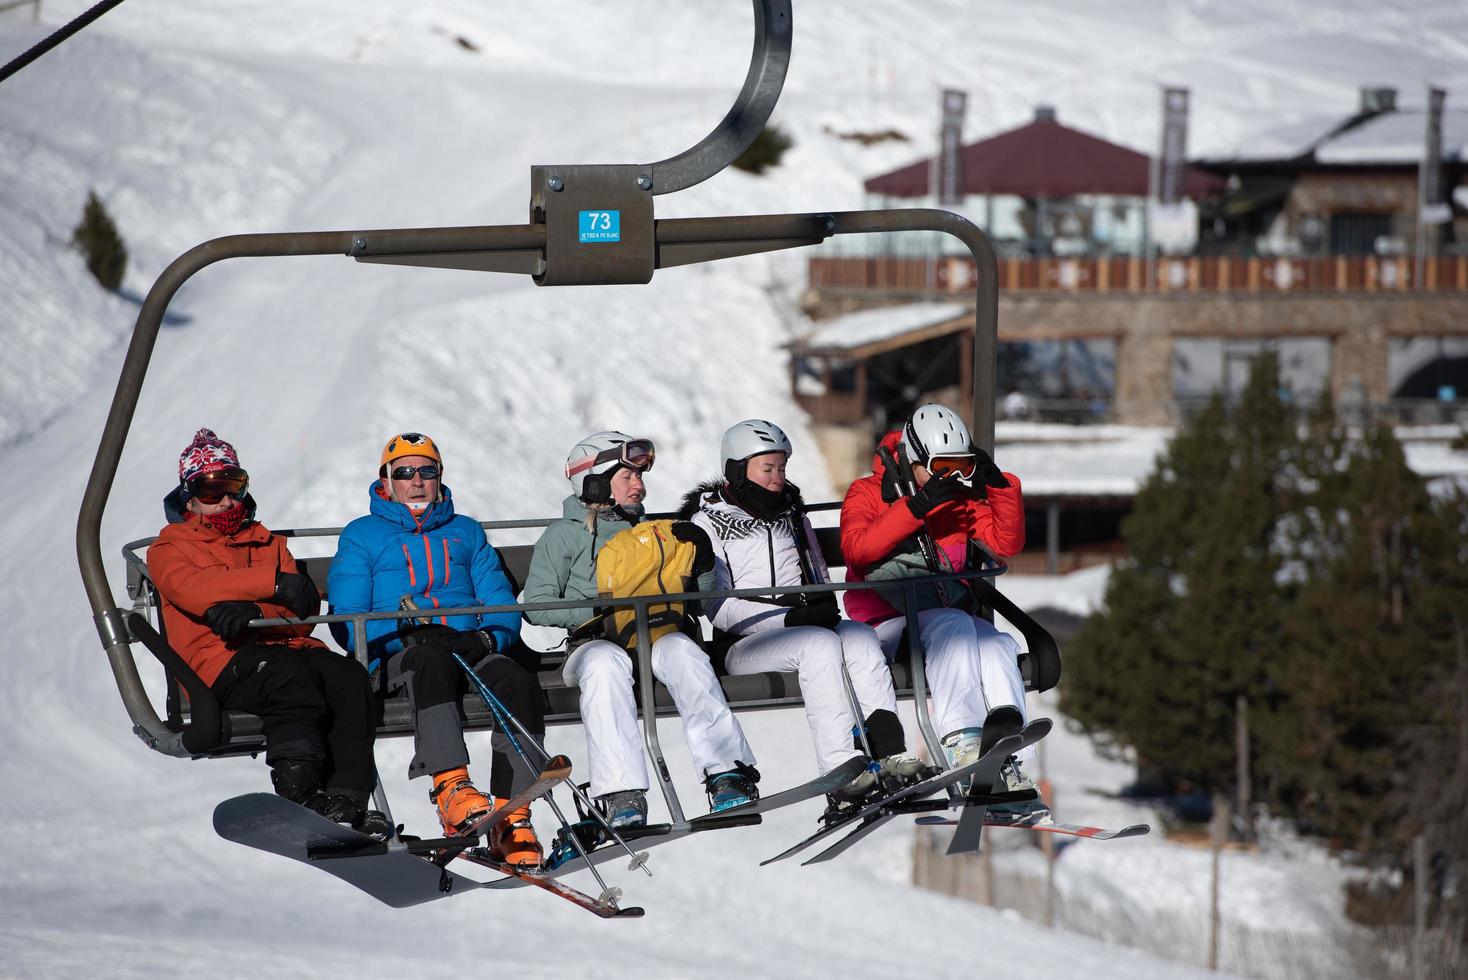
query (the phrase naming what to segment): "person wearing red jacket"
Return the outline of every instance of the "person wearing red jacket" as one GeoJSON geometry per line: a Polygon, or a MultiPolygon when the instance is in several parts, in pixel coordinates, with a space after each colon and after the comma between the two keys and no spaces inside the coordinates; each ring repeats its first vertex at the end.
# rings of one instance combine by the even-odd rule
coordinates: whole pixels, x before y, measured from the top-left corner
{"type": "Polygon", "coordinates": [[[278,795],[368,834],[387,834],[391,830],[383,814],[367,806],[376,778],[373,754],[375,733],[373,696],[367,670],[353,658],[336,655],[313,636],[310,624],[249,628],[251,619],[316,616],[320,611],[320,594],[287,549],[284,540],[254,519],[255,504],[234,448],[209,429],[200,429],[179,458],[179,485],[163,501],[168,522],[148,550],[149,569],[163,602],[162,616],[170,642],[225,708],[260,716],[273,785],[278,795]]]}
{"type": "MultiPolygon", "coordinates": [[[[844,498],[841,514],[841,537],[848,581],[893,580],[893,588],[845,592],[846,610],[852,619],[874,625],[889,661],[895,657],[907,626],[899,580],[930,573],[917,540],[921,532],[931,537],[943,570],[970,568],[970,542],[977,542],[1001,558],[1016,554],[1025,544],[1024,510],[1019,478],[1000,470],[986,452],[974,445],[960,416],[940,404],[921,406],[903,426],[883,437],[873,463],[873,475],[855,480],[844,498]],[[899,492],[900,480],[892,465],[899,450],[910,460],[915,491],[906,496],[899,492]]],[[[997,708],[1012,707],[1025,721],[1025,690],[1017,659],[1021,649],[1015,639],[976,614],[972,593],[961,581],[917,587],[918,619],[933,707],[932,720],[956,768],[977,760],[985,719],[997,708]]],[[[1034,787],[1018,767],[1034,753],[1026,748],[1006,768],[1001,789],[1026,790],[1034,787]]],[[[1038,819],[1045,807],[1038,801],[1010,807],[1038,819]]]]}

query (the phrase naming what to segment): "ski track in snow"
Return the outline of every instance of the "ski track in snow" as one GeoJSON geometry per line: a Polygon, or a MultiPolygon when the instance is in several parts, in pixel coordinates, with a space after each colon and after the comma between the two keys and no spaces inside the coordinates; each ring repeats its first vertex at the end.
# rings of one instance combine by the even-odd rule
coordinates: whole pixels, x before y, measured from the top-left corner
{"type": "MultiPolygon", "coordinates": [[[[531,163],[661,159],[697,141],[726,110],[745,72],[750,18],[743,4],[561,4],[552,24],[540,4],[422,3],[197,1],[128,5],[4,84],[0,117],[0,443],[34,483],[13,482],[0,523],[13,560],[0,571],[10,625],[3,713],[0,974],[19,977],[308,976],[350,969],[413,977],[481,963],[530,973],[589,968],[597,976],[743,976],[778,962],[786,975],[885,976],[908,970],[920,949],[926,976],[971,976],[974,954],[1013,949],[1032,976],[1177,977],[1194,971],[910,888],[902,820],[832,866],[757,868],[756,861],[809,832],[814,804],[771,815],[764,824],[654,850],[655,880],[612,874],[650,914],[639,923],[602,923],[540,892],[475,895],[395,913],[322,874],[218,840],[208,822],[212,802],[268,784],[257,759],[191,764],[149,753],[133,737],[97,643],[73,558],[72,527],[139,297],[175,254],[215,235],[282,229],[399,227],[523,221],[531,163]],[[66,242],[89,187],[105,198],[132,252],[123,298],[100,293],[66,242]],[[873,922],[902,942],[861,942],[873,922]]],[[[814,500],[834,493],[787,388],[782,344],[790,327],[771,298],[798,295],[805,256],[793,252],[661,272],[650,287],[550,291],[486,275],[359,265],[336,258],[233,261],[198,274],[175,299],[149,372],[103,526],[104,553],[121,598],[121,543],[156,531],[179,448],[204,424],[238,445],[269,525],[339,524],[361,512],[377,451],[388,432],[415,427],[436,434],[462,510],[482,518],[554,513],[564,492],[559,463],[576,437],[601,426],[637,429],[660,443],[649,504],[661,509],[716,468],[717,434],[734,419],[765,414],[786,425],[797,447],[791,474],[814,500]]],[[[928,153],[938,84],[970,88],[969,138],[1024,122],[1034,102],[1058,102],[1063,120],[1142,148],[1152,143],[1158,81],[1197,84],[1194,151],[1225,151],[1256,125],[1256,115],[1348,114],[1359,83],[1400,83],[1409,102],[1423,78],[1462,85],[1468,17],[1457,3],[1189,3],[1112,5],[945,3],[921,8],[800,3],[791,78],[775,120],[797,138],[783,165],[761,180],[734,171],[658,203],[661,216],[860,207],[862,178],[928,153]],[[824,133],[891,126],[913,139],[864,148],[824,133]]],[[[1171,907],[1198,900],[1194,856],[1152,839],[1068,849],[1059,880],[1089,896],[1152,894],[1171,907]]],[[[1247,916],[1250,901],[1309,932],[1339,913],[1299,897],[1336,886],[1335,871],[1230,855],[1231,915],[1247,916]]],[[[1068,820],[1135,821],[1138,809],[1083,791],[1121,787],[1130,773],[1061,728],[1045,744],[1068,820]]],[[[769,788],[807,779],[812,755],[800,711],[744,715],[769,788]]],[[[1000,584],[1024,601],[1084,611],[1099,601],[1105,570],[1058,581],[1014,579],[1000,584]]],[[[433,817],[422,786],[406,784],[407,740],[381,744],[378,759],[399,820],[423,829],[433,817]]],[[[701,801],[676,725],[662,724],[663,740],[690,813],[701,801]]],[[[0,50],[21,51],[44,33],[24,11],[0,15],[0,50]]],[[[550,747],[585,758],[579,728],[554,730],[550,747]]],[[[53,27],[89,4],[52,0],[44,12],[53,27]]],[[[139,661],[155,695],[159,671],[139,661]]]]}

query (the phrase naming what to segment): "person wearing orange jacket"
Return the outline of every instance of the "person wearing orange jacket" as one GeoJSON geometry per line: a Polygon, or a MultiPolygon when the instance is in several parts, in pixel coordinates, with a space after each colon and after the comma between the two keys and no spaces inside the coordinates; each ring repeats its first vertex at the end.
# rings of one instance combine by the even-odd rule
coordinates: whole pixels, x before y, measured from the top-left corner
{"type": "MultiPolygon", "coordinates": [[[[848,581],[893,580],[893,588],[846,592],[846,611],[852,619],[874,625],[889,661],[895,657],[907,627],[900,580],[931,572],[917,542],[920,531],[932,538],[942,571],[971,568],[974,541],[1003,558],[1019,552],[1025,544],[1024,510],[1019,477],[1000,470],[987,453],[973,444],[963,419],[945,406],[927,403],[916,410],[899,431],[887,433],[873,461],[873,475],[855,480],[844,498],[841,514],[841,537],[848,581]],[[893,464],[900,450],[910,462],[914,487],[904,496],[893,464]]],[[[1010,708],[1009,718],[1025,722],[1025,689],[1018,662],[1020,647],[1014,638],[977,614],[972,594],[962,581],[921,586],[915,589],[924,661],[931,691],[934,724],[956,769],[978,759],[984,722],[995,709],[1010,708]]],[[[997,789],[1024,790],[1035,788],[1019,766],[1033,757],[1033,749],[1024,749],[1006,766],[997,789]]],[[[1011,813],[1036,821],[1047,811],[1042,801],[989,808],[996,817],[1011,813]]]]}
{"type": "Polygon", "coordinates": [[[249,628],[251,619],[314,616],[320,611],[320,596],[309,577],[302,573],[282,538],[254,519],[256,504],[248,492],[248,478],[233,447],[206,428],[199,429],[179,458],[179,485],[163,501],[168,522],[148,550],[149,569],[163,602],[163,619],[170,642],[226,708],[260,716],[273,787],[278,795],[368,834],[390,833],[386,817],[367,806],[376,780],[373,752],[375,734],[373,696],[367,670],[354,659],[333,653],[303,625],[249,628]]]}

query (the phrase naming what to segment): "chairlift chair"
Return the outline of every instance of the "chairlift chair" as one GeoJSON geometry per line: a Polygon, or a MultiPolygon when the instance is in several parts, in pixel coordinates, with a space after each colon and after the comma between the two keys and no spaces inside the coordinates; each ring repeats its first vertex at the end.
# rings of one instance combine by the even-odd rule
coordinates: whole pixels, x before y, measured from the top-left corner
{"type": "MultiPolygon", "coordinates": [[[[982,448],[992,451],[997,329],[997,270],[993,248],[983,232],[962,216],[936,209],[891,209],[665,219],[655,217],[654,198],[690,187],[722,171],[752,143],[772,114],[787,72],[793,33],[791,0],[754,0],[754,51],[743,87],[728,113],[702,141],[678,155],[650,164],[535,165],[531,169],[529,224],[233,235],[205,241],[177,257],[156,280],[140,309],[78,516],[77,549],[81,574],[101,642],[135,732],[149,747],[166,755],[199,758],[258,752],[264,747],[257,718],[220,710],[208,691],[147,617],[157,597],[138,549],[150,539],[131,542],[124,550],[133,609],[116,606],[100,548],[101,522],[161,324],[173,295],[191,276],[212,263],[239,258],[340,254],[358,262],[530,275],[538,286],[646,284],[659,269],[816,244],[838,235],[924,231],[950,233],[968,248],[977,268],[973,354],[973,435],[982,448]],[[171,683],[165,715],[161,717],[144,689],[130,645],[139,641],[160,660],[171,683]],[[187,712],[178,688],[189,695],[187,712]]],[[[1061,658],[1050,634],[986,581],[1005,569],[997,562],[977,579],[976,589],[1024,634],[1029,649],[1022,664],[1028,690],[1044,691],[1058,682],[1061,658]]],[[[638,678],[645,741],[675,823],[684,820],[663,759],[654,719],[673,707],[652,676],[650,658],[641,657],[638,678]]],[[[723,679],[735,710],[800,703],[794,674],[723,679]]],[[[943,757],[930,721],[915,613],[909,613],[910,657],[895,677],[901,695],[913,697],[925,742],[933,758],[943,757]]],[[[409,734],[406,705],[386,705],[380,735],[409,734]]],[[[829,565],[842,567],[837,529],[826,528],[820,536],[829,565]]],[[[578,721],[572,696],[557,702],[553,690],[550,722],[578,721]]],[[[530,548],[500,548],[507,568],[523,576],[530,548]]],[[[635,604],[641,645],[648,644],[646,602],[635,604]]],[[[465,704],[470,728],[489,725],[488,713],[465,704]]],[[[307,559],[307,569],[323,584],[327,559],[307,559]]],[[[488,528],[545,525],[547,521],[485,522],[488,528]]],[[[833,591],[864,585],[807,586],[787,591],[833,591]]],[[[350,616],[360,637],[365,620],[396,613],[350,616]]],[[[951,575],[909,580],[914,585],[962,576],[951,575]]],[[[282,534],[334,533],[336,528],[282,534]]],[[[721,595],[757,594],[757,590],[736,590],[721,595]]],[[[554,671],[541,676],[552,687],[554,671]]]]}

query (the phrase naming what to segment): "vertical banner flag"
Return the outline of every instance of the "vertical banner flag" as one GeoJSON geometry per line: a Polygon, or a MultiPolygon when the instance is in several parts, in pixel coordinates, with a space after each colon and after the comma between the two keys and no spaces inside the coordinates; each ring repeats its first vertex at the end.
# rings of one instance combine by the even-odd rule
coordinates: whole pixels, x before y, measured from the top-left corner
{"type": "Polygon", "coordinates": [[[946,89],[942,92],[942,117],[937,181],[938,189],[938,203],[942,205],[958,205],[963,199],[961,155],[962,126],[966,107],[966,93],[960,90],[946,89]]]}
{"type": "Polygon", "coordinates": [[[1442,118],[1446,91],[1439,88],[1429,88],[1424,152],[1419,177],[1419,193],[1420,219],[1423,224],[1439,224],[1451,220],[1451,209],[1444,199],[1442,175],[1442,118]]]}
{"type": "Polygon", "coordinates": [[[1189,92],[1187,88],[1165,87],[1163,91],[1163,124],[1157,188],[1159,202],[1165,205],[1177,204],[1183,199],[1187,164],[1186,155],[1189,92]]]}

